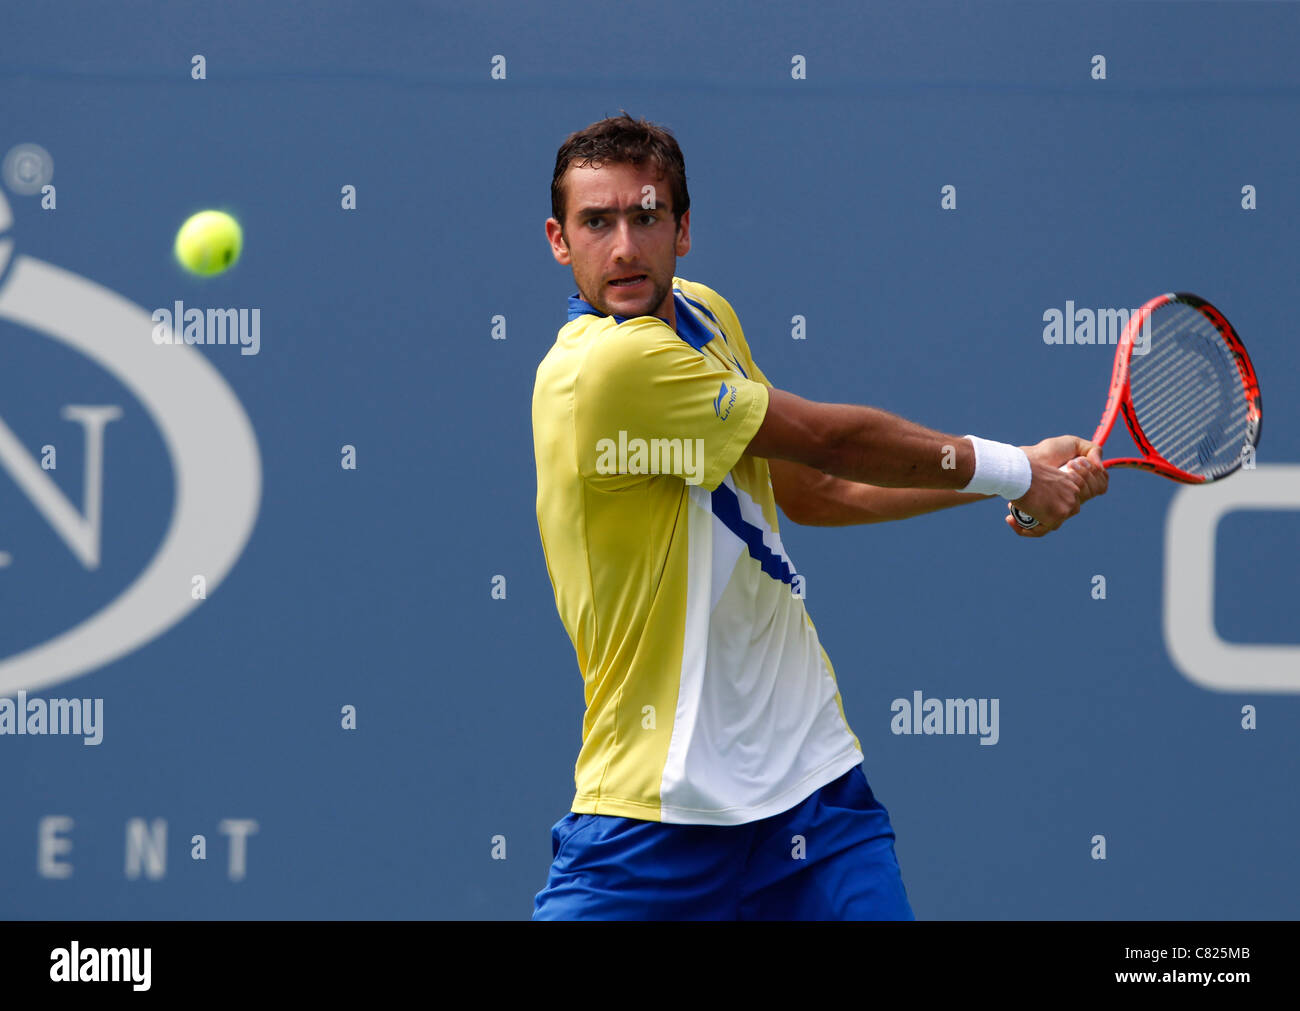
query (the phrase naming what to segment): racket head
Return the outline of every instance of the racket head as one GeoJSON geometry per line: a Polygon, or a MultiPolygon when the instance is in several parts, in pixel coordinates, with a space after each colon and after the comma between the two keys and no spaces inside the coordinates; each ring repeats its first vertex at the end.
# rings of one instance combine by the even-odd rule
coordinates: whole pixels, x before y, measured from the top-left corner
{"type": "Polygon", "coordinates": [[[1193,293],[1165,293],[1148,301],[1131,317],[1119,340],[1107,403],[1093,441],[1101,445],[1110,434],[1118,415],[1122,415],[1141,456],[1105,460],[1106,466],[1143,469],[1182,483],[1206,483],[1222,479],[1239,470],[1258,444],[1262,426],[1262,404],[1257,376],[1240,336],[1217,307],[1193,293]],[[1134,355],[1141,343],[1146,352],[1134,355]]]}
{"type": "MultiPolygon", "coordinates": [[[[1226,317],[1208,301],[1192,293],[1174,292],[1152,297],[1130,317],[1117,346],[1106,405],[1092,441],[1101,447],[1110,436],[1117,418],[1122,415],[1141,456],[1105,459],[1104,466],[1142,469],[1182,483],[1197,484],[1220,480],[1239,470],[1258,444],[1262,427],[1262,405],[1257,374],[1241,339],[1226,317]]],[[[1037,525],[1037,520],[1012,505],[1011,514],[1025,530],[1037,525]]]]}

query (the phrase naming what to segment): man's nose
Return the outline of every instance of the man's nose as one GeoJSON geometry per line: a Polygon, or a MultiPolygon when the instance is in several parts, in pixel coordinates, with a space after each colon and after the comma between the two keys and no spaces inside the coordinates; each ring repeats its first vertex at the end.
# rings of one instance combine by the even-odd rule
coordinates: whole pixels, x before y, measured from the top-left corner
{"type": "Polygon", "coordinates": [[[616,225],[613,253],[616,257],[625,259],[634,257],[637,252],[636,240],[631,226],[625,218],[616,225]]]}

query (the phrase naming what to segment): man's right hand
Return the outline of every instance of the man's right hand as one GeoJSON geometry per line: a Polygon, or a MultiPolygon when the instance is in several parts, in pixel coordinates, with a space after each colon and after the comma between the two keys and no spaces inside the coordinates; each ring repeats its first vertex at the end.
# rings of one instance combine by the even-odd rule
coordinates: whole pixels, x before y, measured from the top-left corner
{"type": "Polygon", "coordinates": [[[1031,485],[1026,494],[1011,504],[1039,520],[1038,525],[1028,530],[1020,527],[1009,514],[1006,521],[1021,536],[1042,536],[1058,528],[1068,519],[1078,513],[1082,503],[1095,495],[1104,494],[1108,485],[1108,475],[1102,463],[1101,449],[1093,443],[1075,436],[1062,436],[1044,440],[1033,446],[1022,447],[1031,464],[1031,485]]]}

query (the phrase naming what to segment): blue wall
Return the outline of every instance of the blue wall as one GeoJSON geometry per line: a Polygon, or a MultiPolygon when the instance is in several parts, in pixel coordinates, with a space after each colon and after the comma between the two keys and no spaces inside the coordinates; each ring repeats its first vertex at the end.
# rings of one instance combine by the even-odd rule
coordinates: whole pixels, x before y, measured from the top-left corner
{"type": "MultiPolygon", "coordinates": [[[[1045,345],[1043,313],[1054,306],[1134,307],[1163,290],[1195,291],[1222,307],[1251,349],[1265,396],[1260,469],[1299,461],[1300,358],[1294,328],[1300,8],[1266,4],[832,4],[710,11],[676,0],[651,8],[604,4],[148,3],[7,8],[0,36],[0,152],[31,140],[53,155],[56,210],[5,188],[14,258],[0,277],[0,416],[32,457],[56,445],[54,481],[74,506],[83,504],[84,435],[64,405],[119,405],[104,437],[102,558],[88,569],[0,465],[0,667],[120,598],[160,547],[179,500],[166,429],[209,432],[215,452],[242,453],[234,427],[198,409],[158,420],[118,376],[9,313],[24,257],[58,266],[150,312],[174,304],[260,308],[260,354],[219,346],[156,350],[204,358],[238,399],[255,435],[261,486],[254,527],[228,576],[160,636],[32,694],[103,699],[104,739],[0,736],[0,915],[12,918],[527,918],[550,861],[549,829],[570,804],[583,701],[573,651],[557,616],[536,529],[530,403],[534,370],[563,322],[573,276],[553,262],[543,236],[555,150],[567,134],[622,108],[672,128],[686,154],[695,247],[676,269],[727,296],[771,381],[811,399],[879,405],[937,428],[1025,444],[1063,431],[1091,436],[1110,372],[1110,347],[1045,345]],[[171,261],[171,237],[186,215],[210,205],[235,211],[246,228],[245,255],[232,273],[203,282],[171,261]],[[128,870],[130,819],[166,821],[165,868],[157,878],[128,870]],[[243,879],[232,880],[222,819],[254,819],[243,879]],[[41,873],[38,832],[63,815],[65,878],[41,873]],[[342,445],[356,446],[357,470],[340,468],[342,445]],[[340,209],[342,186],[356,186],[357,210],[340,209]],[[807,317],[807,339],[790,338],[792,316],[807,317]],[[951,184],[958,208],[940,210],[940,187],[951,184]],[[191,79],[192,55],[205,56],[207,80],[191,79]],[[1091,79],[1093,54],[1106,56],[1106,80],[1091,79]],[[191,859],[194,835],[207,837],[207,860],[191,859]],[[340,728],[345,705],[356,706],[357,730],[340,728]]],[[[994,502],[874,528],[782,528],[866,757],[866,776],[892,814],[905,881],[919,918],[1293,918],[1300,914],[1295,785],[1300,682],[1272,691],[1208,691],[1174,666],[1163,625],[1166,515],[1178,486],[1128,470],[1061,532],[1040,542],[1013,538],[994,502]],[[1000,699],[1000,740],[891,734],[891,700],[924,695],[1000,699]]],[[[1285,508],[1227,515],[1219,532],[1213,613],[1227,642],[1295,644],[1297,516],[1285,508]]]]}

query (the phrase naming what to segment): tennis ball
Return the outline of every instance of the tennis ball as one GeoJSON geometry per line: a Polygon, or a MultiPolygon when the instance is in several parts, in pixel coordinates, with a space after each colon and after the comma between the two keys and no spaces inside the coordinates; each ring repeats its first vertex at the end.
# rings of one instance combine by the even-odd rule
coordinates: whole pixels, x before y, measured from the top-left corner
{"type": "Polygon", "coordinates": [[[184,222],[177,234],[175,242],[175,254],[179,262],[188,270],[198,275],[209,276],[218,274],[229,268],[238,260],[242,247],[242,229],[234,218],[222,211],[206,210],[195,214],[184,222]]]}

